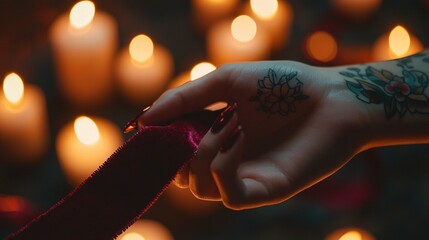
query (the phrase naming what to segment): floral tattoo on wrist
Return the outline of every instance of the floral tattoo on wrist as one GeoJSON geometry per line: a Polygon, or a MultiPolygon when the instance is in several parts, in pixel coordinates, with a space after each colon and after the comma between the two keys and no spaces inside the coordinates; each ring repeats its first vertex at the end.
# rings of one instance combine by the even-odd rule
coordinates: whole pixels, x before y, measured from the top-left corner
{"type": "Polygon", "coordinates": [[[429,98],[424,93],[429,81],[428,75],[424,72],[417,69],[412,65],[413,59],[417,58],[424,62],[429,63],[429,58],[424,54],[417,54],[415,55],[397,60],[397,64],[402,70],[401,75],[396,75],[389,71],[381,69],[380,70],[370,66],[366,67],[363,71],[356,67],[347,68],[347,71],[340,72],[341,75],[355,81],[350,81],[346,80],[346,84],[349,90],[353,92],[359,100],[369,104],[383,104],[386,117],[389,119],[397,113],[400,119],[408,112],[412,114],[416,113],[429,114],[429,98]]]}
{"type": "Polygon", "coordinates": [[[250,101],[258,102],[259,104],[258,110],[268,114],[268,116],[279,114],[286,117],[290,112],[296,112],[296,103],[309,98],[308,96],[303,94],[302,89],[303,83],[298,78],[298,72],[294,71],[289,73],[285,73],[278,77],[275,71],[270,68],[267,75],[257,81],[258,88],[257,91],[257,95],[250,97],[250,101]]]}

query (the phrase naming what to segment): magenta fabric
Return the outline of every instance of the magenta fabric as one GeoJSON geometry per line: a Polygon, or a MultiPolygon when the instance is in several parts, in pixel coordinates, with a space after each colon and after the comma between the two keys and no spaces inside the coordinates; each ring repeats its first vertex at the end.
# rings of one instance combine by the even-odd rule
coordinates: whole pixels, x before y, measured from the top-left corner
{"type": "Polygon", "coordinates": [[[15,233],[11,234],[7,239],[61,239],[65,240],[88,239],[111,239],[116,237],[145,213],[164,191],[175,175],[193,156],[202,137],[208,130],[217,116],[217,112],[204,111],[186,116],[170,124],[163,126],[146,126],[133,136],[111,156],[107,160],[103,165],[79,186],[52,207],[15,233]]]}

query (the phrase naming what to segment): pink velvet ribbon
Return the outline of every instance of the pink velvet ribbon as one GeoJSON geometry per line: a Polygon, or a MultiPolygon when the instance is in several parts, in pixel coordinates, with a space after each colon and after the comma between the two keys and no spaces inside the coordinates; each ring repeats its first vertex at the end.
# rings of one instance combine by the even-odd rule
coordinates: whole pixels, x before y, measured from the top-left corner
{"type": "Polygon", "coordinates": [[[146,126],[141,129],[113,154],[108,158],[106,162],[85,181],[48,210],[16,232],[11,234],[7,239],[61,239],[65,240],[86,239],[112,239],[118,236],[145,213],[154,203],[164,191],[177,173],[193,156],[201,139],[208,130],[219,113],[205,111],[191,114],[164,126],[146,126]]]}

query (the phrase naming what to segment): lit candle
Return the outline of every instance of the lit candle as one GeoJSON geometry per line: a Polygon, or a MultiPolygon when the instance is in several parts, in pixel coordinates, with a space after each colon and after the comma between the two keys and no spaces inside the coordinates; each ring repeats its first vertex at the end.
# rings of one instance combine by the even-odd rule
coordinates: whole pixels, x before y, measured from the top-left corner
{"type": "Polygon", "coordinates": [[[343,16],[352,20],[363,20],[367,18],[368,16],[372,14],[378,9],[382,2],[382,0],[331,0],[331,3],[336,11],[338,11],[343,16]]]}
{"type": "Polygon", "coordinates": [[[385,60],[389,60],[408,56],[423,50],[423,46],[421,42],[413,35],[408,33],[406,29],[399,25],[398,25],[388,34],[383,35],[378,39],[373,48],[373,60],[380,61],[385,60]]]}
{"type": "Polygon", "coordinates": [[[309,56],[314,60],[325,63],[332,61],[336,57],[338,48],[337,43],[333,37],[333,36],[328,33],[324,31],[318,31],[311,34],[308,38],[306,42],[306,51],[309,56]]]}
{"type": "Polygon", "coordinates": [[[270,34],[271,39],[271,43],[274,49],[279,49],[284,48],[288,41],[292,25],[293,19],[293,12],[291,7],[288,3],[284,1],[272,0],[251,0],[247,5],[246,3],[244,10],[244,14],[251,16],[256,22],[259,28],[264,29],[270,34]]]}
{"type": "Polygon", "coordinates": [[[47,115],[45,97],[41,90],[35,86],[24,84],[21,78],[15,73],[10,73],[4,78],[3,87],[3,93],[0,94],[0,151],[5,158],[18,163],[31,163],[41,158],[46,153],[48,142],[47,115]]]}
{"type": "MultiPolygon", "coordinates": [[[[182,85],[190,81],[192,81],[196,80],[205,75],[215,70],[216,68],[214,65],[208,62],[202,62],[197,64],[189,71],[185,72],[181,74],[173,80],[169,86],[169,88],[174,88],[182,85]]],[[[206,109],[214,111],[226,107],[227,103],[223,102],[216,102],[206,107],[206,109]]]]}
{"type": "Polygon", "coordinates": [[[65,174],[72,185],[77,185],[88,177],[122,144],[122,136],[120,131],[112,122],[99,118],[91,118],[83,116],[76,118],[74,122],[68,124],[59,132],[56,143],[56,147],[58,158],[65,174]]]}
{"type": "Polygon", "coordinates": [[[344,228],[335,231],[327,236],[324,240],[375,240],[375,238],[368,232],[362,229],[354,228],[344,228]]]}
{"type": "Polygon", "coordinates": [[[241,15],[234,19],[232,22],[226,21],[221,22],[209,30],[207,38],[207,48],[209,57],[217,66],[226,63],[231,62],[254,61],[266,59],[269,55],[270,48],[269,45],[270,41],[266,33],[263,29],[258,29],[255,21],[247,15],[241,15]]]}
{"type": "Polygon", "coordinates": [[[117,238],[119,240],[172,240],[174,239],[172,235],[168,229],[164,225],[159,222],[153,220],[149,220],[145,219],[146,220],[138,220],[117,238]]]}
{"type": "Polygon", "coordinates": [[[235,12],[237,7],[240,2],[239,0],[193,0],[192,3],[194,18],[196,23],[200,29],[205,29],[210,26],[214,23],[219,21],[225,18],[231,17],[234,12],[235,12]]]}
{"type": "Polygon", "coordinates": [[[121,88],[126,98],[135,104],[152,103],[164,91],[173,71],[173,62],[172,57],[168,50],[158,44],[154,44],[152,40],[146,35],[140,34],[133,38],[130,43],[128,48],[125,48],[121,53],[118,59],[116,67],[116,74],[121,88]]]}
{"type": "Polygon", "coordinates": [[[112,62],[117,46],[117,28],[116,23],[110,15],[100,11],[95,11],[95,7],[93,3],[89,1],[80,1],[71,10],[69,15],[65,14],[56,19],[50,30],[50,38],[52,45],[56,64],[60,90],[68,100],[77,106],[82,107],[93,107],[101,105],[108,100],[113,87],[111,77],[112,62]]]}

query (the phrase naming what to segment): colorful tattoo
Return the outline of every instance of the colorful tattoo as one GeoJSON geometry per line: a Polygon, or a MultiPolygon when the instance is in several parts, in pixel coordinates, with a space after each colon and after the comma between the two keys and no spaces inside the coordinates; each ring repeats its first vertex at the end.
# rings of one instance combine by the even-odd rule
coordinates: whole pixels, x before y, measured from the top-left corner
{"type": "Polygon", "coordinates": [[[254,101],[259,103],[258,110],[268,114],[270,116],[275,114],[279,114],[285,117],[288,113],[296,111],[295,103],[304,100],[308,98],[308,96],[304,95],[301,90],[303,83],[298,79],[298,75],[297,71],[286,74],[282,74],[279,78],[273,69],[269,69],[267,74],[263,79],[259,79],[257,83],[258,83],[257,95],[250,98],[250,101],[254,101]]]}
{"type": "Polygon", "coordinates": [[[384,110],[387,118],[390,118],[396,114],[401,118],[408,112],[412,114],[416,113],[429,114],[429,98],[424,93],[429,79],[426,73],[416,69],[412,64],[414,58],[422,59],[423,62],[429,62],[429,58],[424,54],[419,54],[409,57],[397,60],[397,65],[402,69],[401,76],[395,75],[389,71],[381,69],[379,70],[370,66],[366,67],[364,71],[358,68],[347,68],[347,70],[339,73],[348,78],[355,80],[355,82],[350,81],[346,81],[347,86],[356,96],[360,100],[367,103],[384,104],[384,110]]]}

